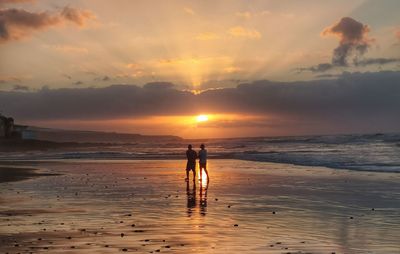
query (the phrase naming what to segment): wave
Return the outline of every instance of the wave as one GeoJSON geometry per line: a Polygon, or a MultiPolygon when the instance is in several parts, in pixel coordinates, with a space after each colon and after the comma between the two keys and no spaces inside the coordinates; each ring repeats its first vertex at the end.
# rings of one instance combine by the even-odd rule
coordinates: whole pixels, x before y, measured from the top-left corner
{"type": "MultiPolygon", "coordinates": [[[[378,134],[315,136],[292,137],[217,139],[207,140],[206,144],[209,151],[210,159],[234,159],[264,162],[284,163],[307,166],[316,166],[332,168],[365,171],[390,172],[400,172],[400,134],[378,134]]],[[[40,151],[28,151],[8,153],[0,153],[0,160],[26,160],[69,159],[91,159],[95,160],[108,159],[121,159],[128,160],[149,159],[153,160],[158,159],[166,160],[171,159],[185,160],[185,149],[189,142],[196,147],[205,140],[187,140],[185,141],[156,144],[152,143],[128,144],[96,144],[71,148],[52,148],[40,151]]]]}

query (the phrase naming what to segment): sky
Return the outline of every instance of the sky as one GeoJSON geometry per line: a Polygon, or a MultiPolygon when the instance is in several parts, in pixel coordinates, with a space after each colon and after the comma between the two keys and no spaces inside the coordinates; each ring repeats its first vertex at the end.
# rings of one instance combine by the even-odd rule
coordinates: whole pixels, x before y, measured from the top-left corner
{"type": "Polygon", "coordinates": [[[58,0],[0,0],[0,113],[13,116],[18,123],[55,128],[151,134],[169,134],[190,138],[327,134],[347,133],[400,132],[400,14],[400,2],[396,0],[319,1],[315,0],[294,1],[286,0],[241,1],[237,0],[203,1],[58,0]]]}

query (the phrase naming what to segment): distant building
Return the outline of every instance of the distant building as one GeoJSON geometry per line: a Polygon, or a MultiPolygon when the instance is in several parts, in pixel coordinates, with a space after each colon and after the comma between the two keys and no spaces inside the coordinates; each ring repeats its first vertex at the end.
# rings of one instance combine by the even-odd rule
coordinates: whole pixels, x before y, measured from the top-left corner
{"type": "Polygon", "coordinates": [[[6,134],[6,128],[7,122],[7,118],[0,114],[0,138],[5,138],[6,134]]]}
{"type": "Polygon", "coordinates": [[[4,116],[0,114],[0,138],[10,138],[14,136],[15,135],[14,126],[14,120],[13,118],[4,116]]]}

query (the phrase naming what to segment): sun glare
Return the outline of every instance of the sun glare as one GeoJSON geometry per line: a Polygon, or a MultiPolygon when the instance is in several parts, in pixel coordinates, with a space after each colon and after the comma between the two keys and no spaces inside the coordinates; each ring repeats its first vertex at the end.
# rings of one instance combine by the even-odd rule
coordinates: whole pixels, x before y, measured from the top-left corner
{"type": "Polygon", "coordinates": [[[196,121],[199,122],[204,122],[208,121],[208,116],[206,115],[199,115],[196,117],[196,121]]]}

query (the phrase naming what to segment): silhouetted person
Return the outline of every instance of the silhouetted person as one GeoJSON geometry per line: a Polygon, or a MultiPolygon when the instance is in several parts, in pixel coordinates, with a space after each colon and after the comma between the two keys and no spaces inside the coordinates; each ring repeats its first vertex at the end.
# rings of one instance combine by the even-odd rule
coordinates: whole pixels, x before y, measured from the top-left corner
{"type": "Polygon", "coordinates": [[[187,159],[186,174],[186,181],[189,181],[189,171],[193,170],[193,181],[197,180],[196,179],[196,165],[197,153],[193,150],[192,149],[192,145],[188,145],[188,149],[186,152],[187,159]]]}
{"type": "Polygon", "coordinates": [[[199,159],[200,181],[202,180],[202,170],[204,169],[205,172],[207,176],[207,183],[209,180],[209,175],[207,169],[207,151],[204,144],[201,144],[200,149],[201,147],[201,149],[198,154],[199,159]]]}

